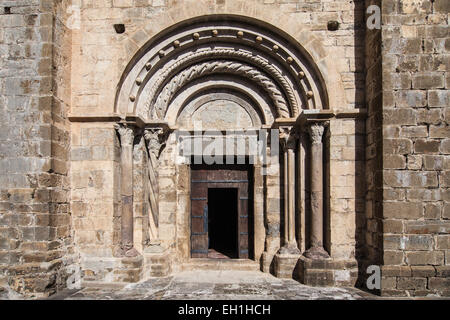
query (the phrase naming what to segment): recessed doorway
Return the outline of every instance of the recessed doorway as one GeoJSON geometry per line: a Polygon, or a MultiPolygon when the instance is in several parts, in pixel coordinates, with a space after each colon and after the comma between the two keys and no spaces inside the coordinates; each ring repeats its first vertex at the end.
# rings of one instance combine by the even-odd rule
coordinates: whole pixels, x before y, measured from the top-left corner
{"type": "Polygon", "coordinates": [[[251,206],[250,207],[252,190],[250,181],[252,181],[251,166],[247,165],[193,165],[191,173],[191,258],[225,259],[250,259],[253,254],[253,240],[251,206]]]}

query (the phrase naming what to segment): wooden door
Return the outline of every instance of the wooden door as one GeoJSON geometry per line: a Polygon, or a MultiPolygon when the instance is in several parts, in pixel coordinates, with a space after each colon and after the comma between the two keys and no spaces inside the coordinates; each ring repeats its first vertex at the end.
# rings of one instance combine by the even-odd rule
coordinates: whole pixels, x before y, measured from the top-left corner
{"type": "Polygon", "coordinates": [[[209,246],[208,239],[208,189],[207,184],[196,182],[206,179],[207,177],[205,172],[198,170],[193,170],[191,175],[192,179],[191,188],[191,258],[207,258],[209,246]]]}
{"type": "Polygon", "coordinates": [[[236,202],[238,209],[237,215],[229,218],[237,219],[237,230],[234,230],[237,241],[236,256],[240,259],[249,259],[249,168],[246,166],[220,165],[216,166],[194,165],[191,172],[191,258],[207,258],[209,246],[208,239],[208,189],[213,188],[233,188],[238,189],[236,202]]]}

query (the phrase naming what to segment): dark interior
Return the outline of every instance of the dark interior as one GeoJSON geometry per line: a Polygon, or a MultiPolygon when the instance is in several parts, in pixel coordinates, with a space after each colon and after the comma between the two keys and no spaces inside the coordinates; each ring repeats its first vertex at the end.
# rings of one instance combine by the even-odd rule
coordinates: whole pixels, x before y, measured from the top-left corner
{"type": "Polygon", "coordinates": [[[237,228],[238,214],[238,189],[231,188],[223,189],[216,189],[212,188],[208,190],[208,220],[209,248],[215,255],[214,251],[220,254],[217,258],[229,258],[233,259],[238,258],[237,228]]]}

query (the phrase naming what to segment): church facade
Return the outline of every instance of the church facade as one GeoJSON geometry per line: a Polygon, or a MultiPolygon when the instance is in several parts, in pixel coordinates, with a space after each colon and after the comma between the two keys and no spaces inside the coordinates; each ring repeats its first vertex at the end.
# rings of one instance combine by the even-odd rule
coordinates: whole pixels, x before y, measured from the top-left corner
{"type": "Polygon", "coordinates": [[[131,283],[188,270],[219,268],[268,272],[279,278],[292,278],[311,286],[358,286],[384,296],[450,295],[450,198],[449,65],[448,0],[363,1],[285,0],[202,0],[0,1],[0,106],[2,110],[0,136],[0,288],[32,297],[47,296],[67,287],[89,284],[131,283]],[[371,273],[380,276],[380,286],[366,288],[371,273]]]}

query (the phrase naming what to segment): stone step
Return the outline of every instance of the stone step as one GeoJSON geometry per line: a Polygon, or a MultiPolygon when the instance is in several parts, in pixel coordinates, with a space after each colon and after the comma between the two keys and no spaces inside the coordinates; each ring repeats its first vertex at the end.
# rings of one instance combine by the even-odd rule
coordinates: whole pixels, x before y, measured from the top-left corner
{"type": "Polygon", "coordinates": [[[180,271],[203,270],[225,270],[248,271],[260,271],[260,265],[256,261],[245,259],[192,259],[188,262],[183,264],[180,271]]]}

